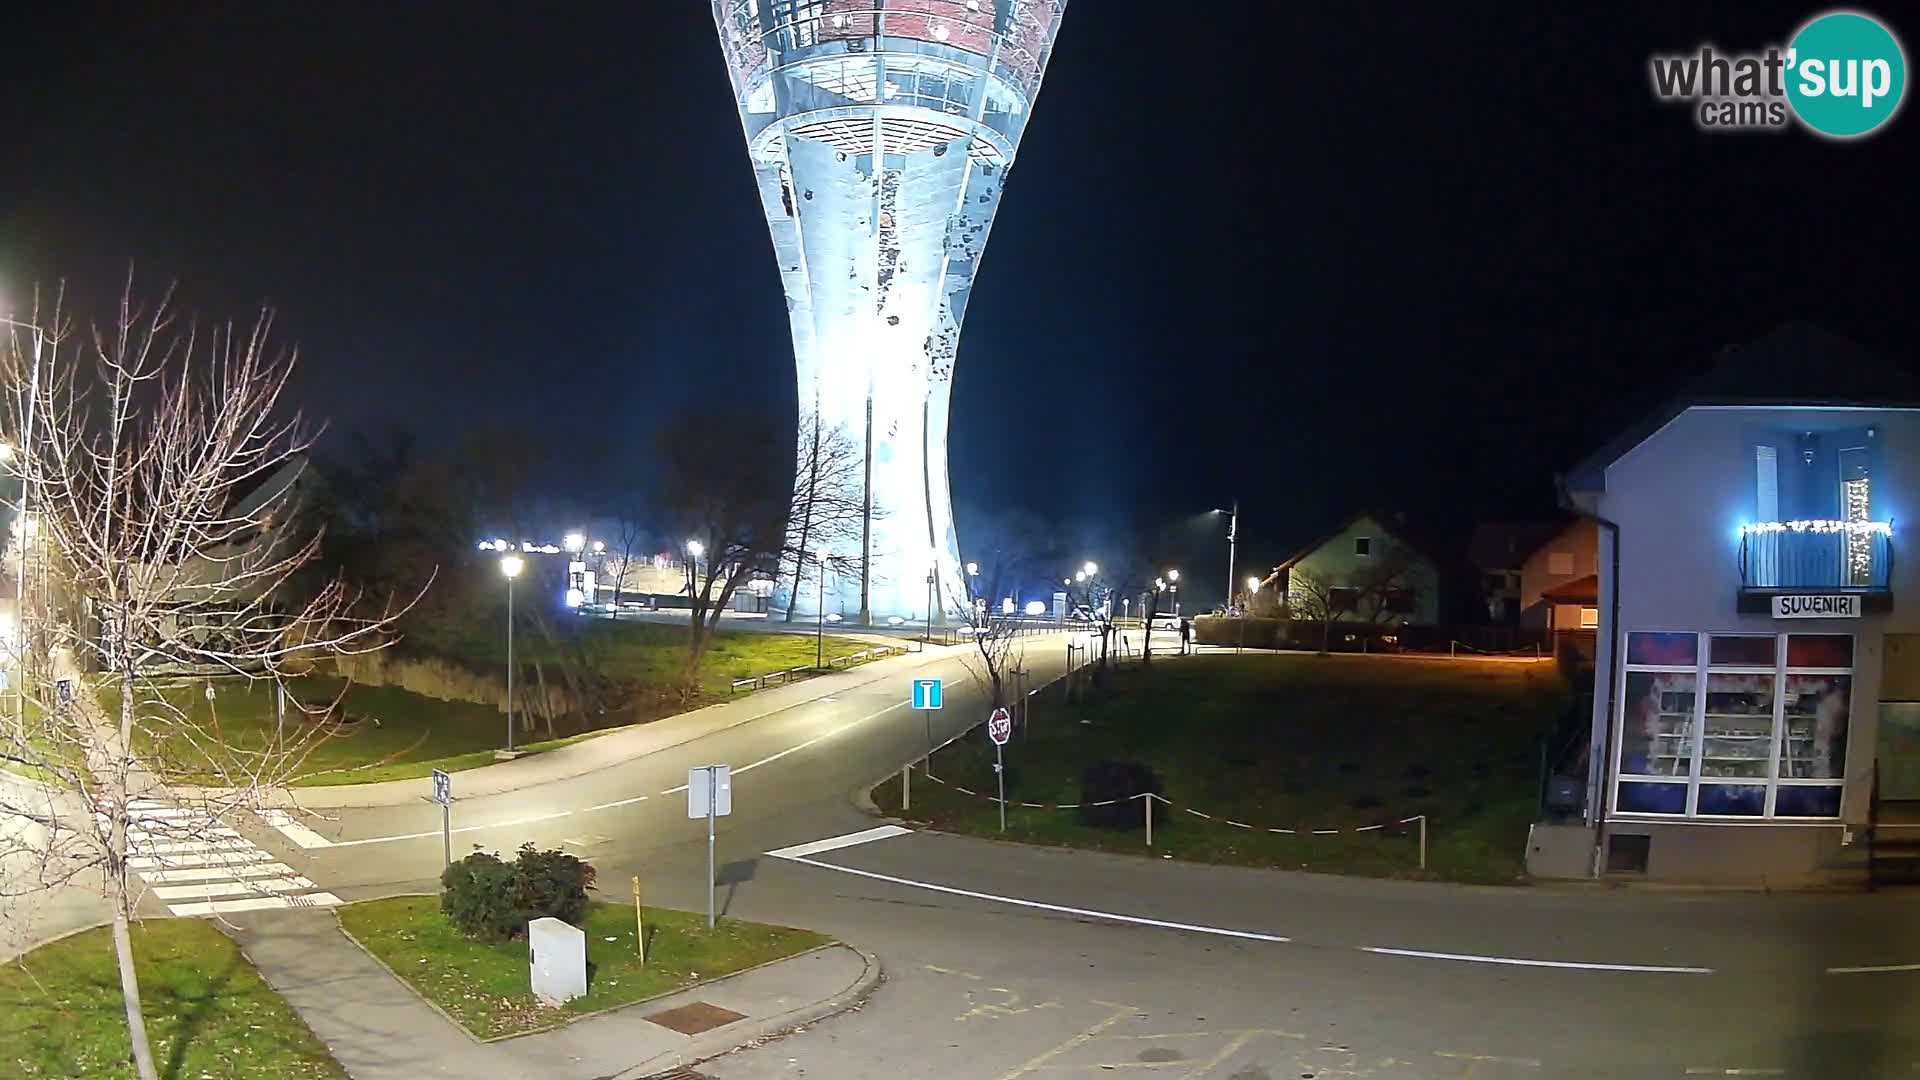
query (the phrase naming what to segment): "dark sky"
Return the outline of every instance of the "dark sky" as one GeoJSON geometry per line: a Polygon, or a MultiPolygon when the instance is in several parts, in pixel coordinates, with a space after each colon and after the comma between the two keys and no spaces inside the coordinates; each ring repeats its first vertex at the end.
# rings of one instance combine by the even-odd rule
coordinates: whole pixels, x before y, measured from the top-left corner
{"type": "MultiPolygon", "coordinates": [[[[1119,526],[1163,522],[1239,496],[1256,562],[1362,504],[1509,517],[1551,507],[1550,476],[1719,346],[1807,317],[1909,363],[1915,347],[1916,118],[1910,108],[1877,138],[1840,146],[1799,133],[1707,136],[1648,92],[1649,52],[1780,42],[1817,7],[1754,3],[1210,5],[1193,0],[1074,0],[973,296],[957,373],[952,475],[960,503],[1059,509],[1119,526]]],[[[0,284],[17,310],[31,281],[67,277],[86,299],[109,291],[130,258],[152,284],[178,277],[190,308],[238,316],[269,300],[305,353],[304,402],[343,431],[409,426],[439,440],[471,427],[509,425],[560,444],[591,430],[644,444],[650,425],[678,411],[791,409],[791,357],[780,286],[705,2],[649,0],[632,4],[512,5],[53,5],[9,26],[0,83],[0,284]]]]}

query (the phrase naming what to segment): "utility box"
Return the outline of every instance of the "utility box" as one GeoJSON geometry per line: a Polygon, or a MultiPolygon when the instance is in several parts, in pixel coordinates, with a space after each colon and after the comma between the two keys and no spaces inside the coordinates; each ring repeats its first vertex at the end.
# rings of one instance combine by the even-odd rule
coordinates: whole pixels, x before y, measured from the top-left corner
{"type": "Polygon", "coordinates": [[[585,952],[585,935],[582,930],[556,918],[542,917],[528,923],[529,957],[532,993],[544,1004],[556,1007],[587,993],[587,970],[585,952]]]}

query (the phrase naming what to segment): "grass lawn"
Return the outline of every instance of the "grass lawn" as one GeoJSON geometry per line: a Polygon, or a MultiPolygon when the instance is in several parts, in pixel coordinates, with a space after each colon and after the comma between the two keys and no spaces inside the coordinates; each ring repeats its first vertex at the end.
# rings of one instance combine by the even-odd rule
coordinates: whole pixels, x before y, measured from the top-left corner
{"type": "MultiPolygon", "coordinates": [[[[1142,761],[1156,770],[1174,807],[1156,806],[1153,853],[1187,859],[1381,876],[1418,876],[1416,837],[1392,824],[1387,830],[1324,836],[1274,834],[1266,828],[1349,828],[1429,815],[1429,877],[1485,883],[1513,882],[1522,872],[1526,831],[1535,809],[1539,739],[1564,703],[1564,686],[1553,665],[1354,656],[1211,655],[1116,670],[1111,685],[1086,704],[1066,705],[1057,686],[1034,700],[1032,729],[1005,748],[1009,801],[1079,804],[1081,769],[1097,760],[1142,761]],[[1188,808],[1257,827],[1242,829],[1186,814],[1188,808]]],[[[1110,830],[1081,823],[1079,812],[1008,807],[1006,839],[1146,854],[1142,825],[1110,830]]],[[[999,836],[995,804],[916,777],[909,817],[954,832],[999,836]]],[[[992,748],[980,732],[936,756],[933,770],[940,778],[990,795],[994,789],[992,748]]],[[[882,808],[899,814],[898,778],[874,792],[882,808]]]]}
{"type": "MultiPolygon", "coordinates": [[[[288,1004],[260,978],[232,941],[205,920],[149,920],[132,928],[145,1017],[160,1076],[173,1080],[274,1077],[343,1080],[347,1075],[288,1004]]],[[[41,947],[0,968],[0,1074],[10,1077],[135,1077],[110,931],[102,927],[41,947]]]]}
{"type": "MultiPolygon", "coordinates": [[[[583,618],[576,628],[585,640],[586,652],[609,678],[642,687],[672,690],[678,686],[684,662],[688,630],[685,625],[583,618]]],[[[722,629],[714,633],[703,661],[700,686],[702,697],[727,697],[733,680],[815,664],[817,643],[813,634],[792,634],[722,629]]],[[[505,662],[503,634],[474,635],[455,644],[457,654],[473,665],[503,666],[505,662]]],[[[853,638],[825,635],[823,642],[826,661],[875,648],[873,644],[853,638]]],[[[515,641],[516,660],[527,662],[551,657],[551,650],[532,634],[521,634],[515,641]]]]}
{"type": "Polygon", "coordinates": [[[646,929],[651,942],[647,967],[641,968],[635,952],[635,920],[632,906],[593,902],[584,921],[589,972],[588,994],[556,1009],[540,1005],[529,992],[526,941],[488,944],[467,940],[440,912],[438,897],[400,897],[354,904],[337,909],[342,926],[417,991],[481,1038],[508,1036],[547,1027],[589,1013],[678,991],[703,982],[832,943],[832,939],[812,932],[723,919],[713,931],[706,930],[704,914],[646,908],[646,929]]]}

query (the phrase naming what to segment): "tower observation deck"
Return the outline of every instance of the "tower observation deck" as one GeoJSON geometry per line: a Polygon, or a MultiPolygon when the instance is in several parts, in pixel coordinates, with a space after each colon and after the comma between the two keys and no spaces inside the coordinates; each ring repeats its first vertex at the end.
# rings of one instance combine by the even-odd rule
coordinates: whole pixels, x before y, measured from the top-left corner
{"type": "MultiPolygon", "coordinates": [[[[942,619],[966,596],[950,503],[946,447],[955,353],[972,283],[1046,67],[1067,0],[713,0],[713,10],[786,294],[795,356],[800,410],[843,432],[862,450],[869,479],[866,550],[835,551],[867,572],[827,578],[825,611],[853,619],[942,619]]],[[[775,603],[812,616],[820,590],[809,565],[795,587],[789,570],[775,603]]]]}

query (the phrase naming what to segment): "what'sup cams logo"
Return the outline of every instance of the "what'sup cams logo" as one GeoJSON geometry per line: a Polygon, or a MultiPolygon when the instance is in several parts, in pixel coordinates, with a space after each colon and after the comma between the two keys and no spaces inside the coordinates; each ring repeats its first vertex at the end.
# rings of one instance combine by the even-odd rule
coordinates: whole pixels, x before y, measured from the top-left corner
{"type": "Polygon", "coordinates": [[[1900,41],[1885,22],[1855,11],[1833,11],[1815,17],[1801,27],[1786,46],[1770,45],[1754,53],[1729,53],[1707,44],[1688,54],[1656,54],[1648,60],[1653,91],[1658,99],[1688,103],[1698,128],[1710,132],[1783,130],[1795,121],[1815,135],[1833,140],[1866,137],[1883,128],[1899,111],[1905,91],[1905,58],[1900,41]]]}

